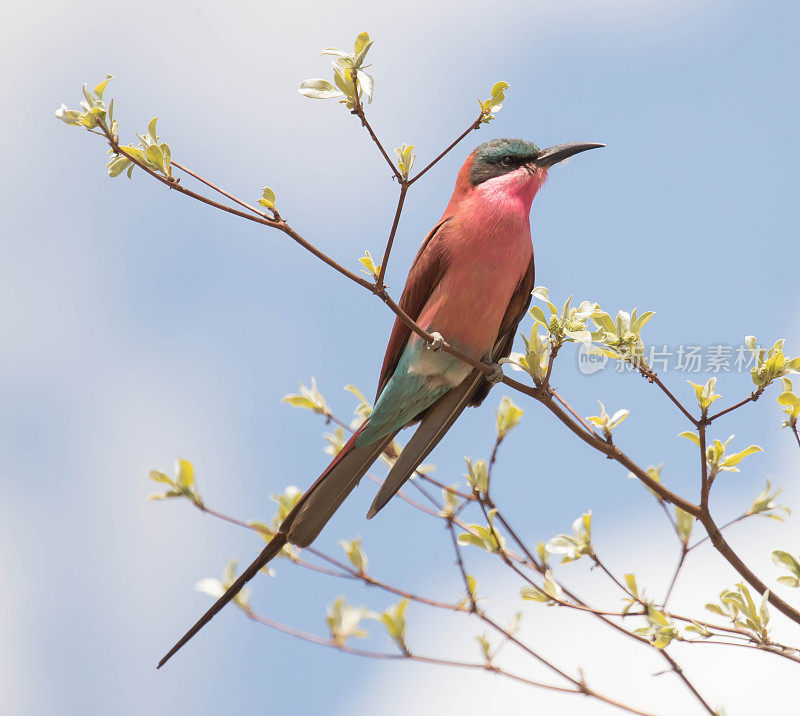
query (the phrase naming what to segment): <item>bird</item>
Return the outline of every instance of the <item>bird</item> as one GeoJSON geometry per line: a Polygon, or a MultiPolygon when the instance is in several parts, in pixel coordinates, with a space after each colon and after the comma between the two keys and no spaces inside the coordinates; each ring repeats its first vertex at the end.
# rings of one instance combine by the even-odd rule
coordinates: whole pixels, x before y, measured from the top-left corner
{"type": "Polygon", "coordinates": [[[470,153],[458,173],[454,191],[441,218],[425,238],[413,262],[398,306],[434,339],[430,344],[398,317],[393,326],[380,373],[375,405],[367,418],[291,510],[265,548],[232,585],[158,663],[159,669],[244,587],[286,545],[309,546],[370,467],[388,447],[401,429],[419,422],[419,427],[397,457],[366,515],[369,520],[383,508],[428,455],[467,406],[479,406],[503,373],[498,361],[510,353],[517,328],[530,304],[535,275],[534,254],[530,228],[531,203],[554,165],[580,152],[605,146],[599,143],[572,142],[541,149],[529,140],[502,138],[483,143],[470,153]],[[443,341],[476,360],[488,362],[494,369],[490,376],[441,349],[443,341]]]}

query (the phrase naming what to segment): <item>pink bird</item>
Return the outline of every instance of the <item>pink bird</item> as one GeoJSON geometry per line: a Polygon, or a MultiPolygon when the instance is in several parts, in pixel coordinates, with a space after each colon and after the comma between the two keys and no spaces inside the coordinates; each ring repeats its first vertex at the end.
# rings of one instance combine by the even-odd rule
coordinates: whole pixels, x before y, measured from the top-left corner
{"type": "Polygon", "coordinates": [[[395,462],[367,514],[369,519],[382,509],[446,433],[466,406],[479,406],[502,373],[497,361],[510,353],[518,324],[529,306],[534,285],[534,260],[529,215],[533,198],[544,183],[551,166],[575,154],[605,145],[594,143],[566,143],[541,150],[533,143],[517,139],[494,139],[472,151],[457,175],[455,189],[442,217],[423,242],[412,265],[399,305],[409,316],[437,339],[430,346],[399,319],[395,321],[381,370],[375,405],[370,415],[286,517],[277,532],[258,557],[159,663],[159,668],[190,639],[288,543],[302,547],[310,545],[356,485],[401,429],[418,421],[420,425],[395,462]],[[442,339],[471,357],[495,364],[495,380],[436,347],[442,339]]]}

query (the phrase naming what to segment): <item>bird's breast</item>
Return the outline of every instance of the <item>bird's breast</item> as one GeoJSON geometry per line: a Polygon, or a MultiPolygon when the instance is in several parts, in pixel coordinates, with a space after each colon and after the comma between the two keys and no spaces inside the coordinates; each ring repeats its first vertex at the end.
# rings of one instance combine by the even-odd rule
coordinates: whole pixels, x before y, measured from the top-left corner
{"type": "Polygon", "coordinates": [[[479,360],[493,348],[501,323],[512,297],[528,267],[533,253],[527,214],[522,219],[507,221],[490,216],[488,221],[465,222],[461,221],[453,229],[454,239],[448,247],[446,270],[421,312],[419,323],[430,331],[438,331],[451,344],[479,360]]]}

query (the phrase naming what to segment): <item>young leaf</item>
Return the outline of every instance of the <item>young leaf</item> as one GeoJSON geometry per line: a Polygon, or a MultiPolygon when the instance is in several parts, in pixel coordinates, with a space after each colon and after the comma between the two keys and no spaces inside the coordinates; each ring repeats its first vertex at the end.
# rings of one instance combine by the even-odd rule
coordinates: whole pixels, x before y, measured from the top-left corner
{"type": "Polygon", "coordinates": [[[318,99],[329,99],[342,97],[343,93],[332,84],[326,80],[322,79],[310,79],[302,82],[298,88],[298,92],[306,97],[318,99]]]}

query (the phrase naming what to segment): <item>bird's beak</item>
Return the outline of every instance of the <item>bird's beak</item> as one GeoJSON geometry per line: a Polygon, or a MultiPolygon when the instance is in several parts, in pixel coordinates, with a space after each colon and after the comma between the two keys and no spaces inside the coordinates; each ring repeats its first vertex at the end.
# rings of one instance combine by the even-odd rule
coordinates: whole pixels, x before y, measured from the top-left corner
{"type": "Polygon", "coordinates": [[[531,164],[537,167],[546,169],[576,154],[592,149],[605,147],[605,144],[597,143],[591,143],[573,142],[571,143],[559,144],[541,150],[531,164]]]}

